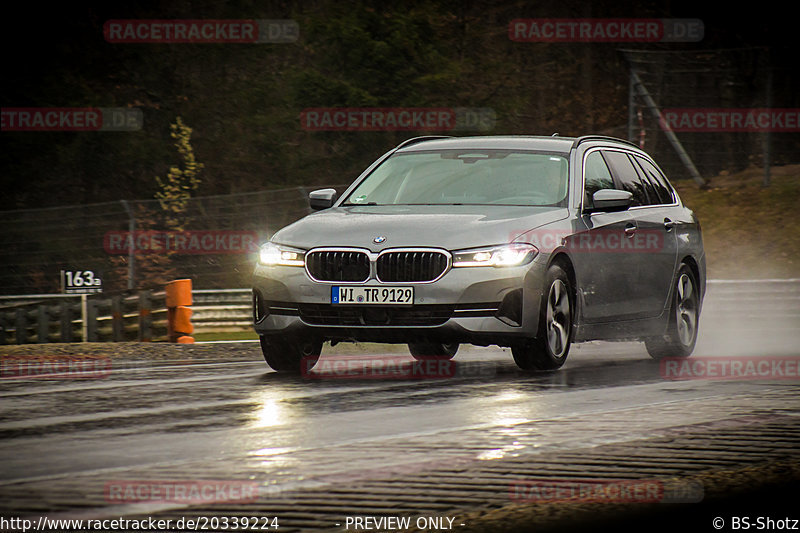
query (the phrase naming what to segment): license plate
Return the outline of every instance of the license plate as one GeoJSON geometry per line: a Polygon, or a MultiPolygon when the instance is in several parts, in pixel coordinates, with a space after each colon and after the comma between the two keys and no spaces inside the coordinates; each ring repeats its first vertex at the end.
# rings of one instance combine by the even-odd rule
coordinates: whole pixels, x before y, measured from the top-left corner
{"type": "Polygon", "coordinates": [[[334,304],[362,304],[366,305],[370,304],[387,305],[409,305],[414,303],[414,291],[413,287],[355,287],[333,286],[331,294],[331,302],[334,304]]]}

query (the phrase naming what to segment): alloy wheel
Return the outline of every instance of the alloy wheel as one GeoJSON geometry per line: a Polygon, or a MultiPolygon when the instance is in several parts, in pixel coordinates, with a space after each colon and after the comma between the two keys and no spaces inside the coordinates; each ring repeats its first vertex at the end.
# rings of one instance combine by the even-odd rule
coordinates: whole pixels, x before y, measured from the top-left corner
{"type": "Polygon", "coordinates": [[[546,313],[547,337],[549,347],[552,354],[556,357],[562,357],[564,354],[568,345],[568,341],[570,326],[570,308],[569,297],[566,286],[560,279],[556,279],[551,286],[548,298],[546,313]]]}

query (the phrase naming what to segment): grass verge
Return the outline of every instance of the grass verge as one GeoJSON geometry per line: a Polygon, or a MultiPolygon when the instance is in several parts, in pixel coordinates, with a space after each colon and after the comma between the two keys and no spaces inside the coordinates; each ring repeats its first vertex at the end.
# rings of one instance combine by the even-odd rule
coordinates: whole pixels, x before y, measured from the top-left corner
{"type": "Polygon", "coordinates": [[[763,168],[751,168],[735,174],[723,174],[711,179],[709,188],[702,190],[691,180],[674,183],[684,203],[694,211],[699,218],[703,232],[709,279],[800,278],[800,239],[795,232],[797,221],[795,210],[800,199],[800,164],[772,168],[771,186],[762,187],[763,168]]]}

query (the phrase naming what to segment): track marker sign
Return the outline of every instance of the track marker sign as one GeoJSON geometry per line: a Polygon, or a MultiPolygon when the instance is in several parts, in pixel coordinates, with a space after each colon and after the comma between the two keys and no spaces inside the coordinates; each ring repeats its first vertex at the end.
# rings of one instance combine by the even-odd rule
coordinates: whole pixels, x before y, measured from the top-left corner
{"type": "Polygon", "coordinates": [[[61,270],[61,289],[63,294],[85,294],[102,293],[103,288],[102,281],[102,274],[96,271],[90,270],[61,270]]]}

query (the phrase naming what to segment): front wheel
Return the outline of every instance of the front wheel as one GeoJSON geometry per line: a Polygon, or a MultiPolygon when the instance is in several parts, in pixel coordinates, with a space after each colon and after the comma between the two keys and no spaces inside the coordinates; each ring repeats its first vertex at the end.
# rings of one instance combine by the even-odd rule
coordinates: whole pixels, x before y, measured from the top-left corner
{"type": "Polygon", "coordinates": [[[573,315],[573,292],[569,278],[564,270],[558,265],[552,265],[547,273],[546,282],[545,299],[542,303],[539,316],[539,333],[538,337],[512,347],[512,354],[515,362],[522,370],[553,370],[561,367],[566,361],[570,346],[573,315]]]}
{"type": "Polygon", "coordinates": [[[408,347],[411,354],[416,360],[433,359],[439,359],[448,360],[453,358],[456,354],[459,347],[459,343],[409,343],[408,347]]]}
{"type": "Polygon", "coordinates": [[[269,335],[260,335],[260,342],[263,355],[268,365],[277,372],[291,374],[299,374],[308,372],[314,367],[320,357],[322,346],[321,341],[293,336],[269,335]]]}
{"type": "Polygon", "coordinates": [[[672,293],[672,302],[670,310],[668,327],[665,335],[645,340],[646,348],[651,357],[657,360],[667,357],[688,357],[694,349],[696,343],[698,330],[700,301],[697,281],[691,269],[685,264],[681,264],[672,293]]]}

